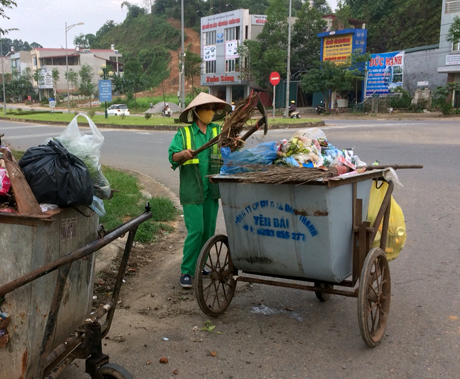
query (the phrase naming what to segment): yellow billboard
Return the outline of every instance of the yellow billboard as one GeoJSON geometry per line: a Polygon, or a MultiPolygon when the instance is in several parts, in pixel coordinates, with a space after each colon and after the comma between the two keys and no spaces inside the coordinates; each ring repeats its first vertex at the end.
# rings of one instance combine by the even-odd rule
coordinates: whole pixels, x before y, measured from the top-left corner
{"type": "Polygon", "coordinates": [[[324,37],[323,42],[323,61],[331,61],[339,65],[345,63],[350,57],[352,50],[353,34],[343,34],[345,35],[324,37]]]}

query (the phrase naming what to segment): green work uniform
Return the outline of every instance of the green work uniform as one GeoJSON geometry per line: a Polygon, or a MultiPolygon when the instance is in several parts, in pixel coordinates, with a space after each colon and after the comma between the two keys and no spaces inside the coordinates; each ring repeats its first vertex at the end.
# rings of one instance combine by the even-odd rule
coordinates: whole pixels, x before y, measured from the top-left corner
{"type": "Polygon", "coordinates": [[[180,201],[183,207],[184,221],[188,232],[183,246],[183,260],[181,266],[181,273],[193,276],[200,251],[207,240],[214,235],[216,226],[219,192],[217,184],[212,184],[206,176],[219,172],[221,159],[217,144],[205,150],[192,159],[180,166],[171,158],[174,154],[186,149],[196,150],[220,133],[220,126],[210,123],[207,127],[205,135],[195,123],[189,126],[180,129],[173,139],[169,148],[169,159],[173,169],[180,168],[180,201]]]}

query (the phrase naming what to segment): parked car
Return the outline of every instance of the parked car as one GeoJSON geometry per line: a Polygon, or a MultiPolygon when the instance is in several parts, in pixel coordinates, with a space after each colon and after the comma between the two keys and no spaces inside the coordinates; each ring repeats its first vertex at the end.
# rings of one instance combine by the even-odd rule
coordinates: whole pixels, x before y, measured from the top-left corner
{"type": "Polygon", "coordinates": [[[107,109],[107,113],[110,117],[110,115],[119,116],[123,115],[125,116],[129,116],[130,114],[129,110],[126,104],[113,104],[107,109]]]}

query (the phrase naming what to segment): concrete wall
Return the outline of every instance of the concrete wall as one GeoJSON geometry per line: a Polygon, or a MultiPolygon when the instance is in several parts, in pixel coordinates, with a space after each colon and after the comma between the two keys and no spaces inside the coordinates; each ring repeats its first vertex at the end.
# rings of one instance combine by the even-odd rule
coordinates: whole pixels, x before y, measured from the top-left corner
{"type": "Polygon", "coordinates": [[[429,50],[425,50],[413,52],[406,51],[404,61],[404,71],[403,88],[409,92],[413,96],[417,88],[426,88],[426,86],[420,87],[417,86],[417,82],[428,81],[429,83],[428,87],[432,92],[439,86],[443,86],[447,84],[447,74],[437,72],[439,49],[431,49],[429,50]]]}

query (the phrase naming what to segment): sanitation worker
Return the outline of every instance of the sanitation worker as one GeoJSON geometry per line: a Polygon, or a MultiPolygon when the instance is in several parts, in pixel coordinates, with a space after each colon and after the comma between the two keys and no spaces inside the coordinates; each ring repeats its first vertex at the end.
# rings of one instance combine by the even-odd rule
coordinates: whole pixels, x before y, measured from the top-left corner
{"type": "MultiPolygon", "coordinates": [[[[210,182],[207,175],[218,174],[221,164],[221,158],[218,146],[214,145],[193,157],[192,152],[202,146],[220,133],[220,126],[211,122],[223,118],[231,109],[231,105],[216,97],[203,92],[198,95],[180,115],[180,121],[191,125],[179,129],[173,139],[169,148],[169,160],[174,170],[179,166],[180,174],[180,201],[183,207],[184,220],[187,231],[187,236],[184,242],[181,268],[180,285],[184,288],[192,288],[192,278],[195,274],[195,269],[200,251],[207,240],[214,235],[218,210],[218,200],[220,196],[218,185],[210,182]]],[[[209,274],[204,270],[203,274],[209,274]]]]}

